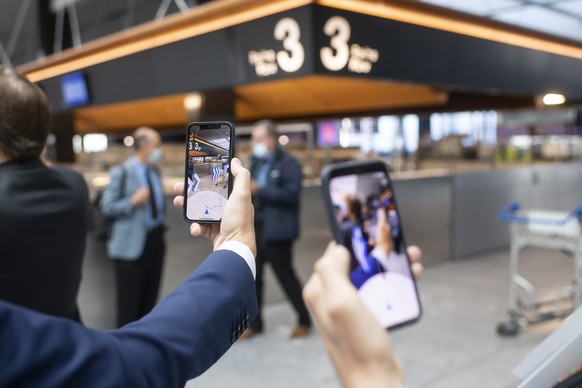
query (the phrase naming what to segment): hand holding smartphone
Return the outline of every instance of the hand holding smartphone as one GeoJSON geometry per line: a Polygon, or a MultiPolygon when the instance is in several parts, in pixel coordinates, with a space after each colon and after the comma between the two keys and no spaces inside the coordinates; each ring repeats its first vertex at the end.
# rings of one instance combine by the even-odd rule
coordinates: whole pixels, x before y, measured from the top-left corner
{"type": "Polygon", "coordinates": [[[231,123],[224,121],[218,122],[194,122],[189,124],[187,130],[186,157],[184,189],[184,217],[186,221],[194,223],[217,223],[221,221],[225,204],[232,189],[232,179],[230,175],[230,162],[234,154],[234,128],[231,123]]]}
{"type": "Polygon", "coordinates": [[[401,222],[390,178],[385,163],[377,161],[343,163],[329,166],[322,171],[322,187],[330,221],[336,241],[347,248],[351,255],[350,278],[363,302],[372,312],[381,325],[387,330],[416,322],[421,317],[421,307],[415,281],[407,251],[401,222]]]}

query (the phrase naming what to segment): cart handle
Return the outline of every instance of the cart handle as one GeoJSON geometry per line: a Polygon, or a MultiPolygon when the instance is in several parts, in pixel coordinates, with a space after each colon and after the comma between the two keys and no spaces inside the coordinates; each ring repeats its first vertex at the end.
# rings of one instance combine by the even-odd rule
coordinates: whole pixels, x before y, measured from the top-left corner
{"type": "Polygon", "coordinates": [[[526,224],[529,223],[538,223],[558,225],[563,225],[570,221],[571,217],[575,217],[581,225],[582,223],[582,206],[578,206],[568,213],[563,219],[559,220],[553,220],[516,215],[515,212],[521,208],[519,203],[517,201],[513,201],[508,204],[500,211],[498,215],[498,219],[503,222],[513,222],[526,224]]]}

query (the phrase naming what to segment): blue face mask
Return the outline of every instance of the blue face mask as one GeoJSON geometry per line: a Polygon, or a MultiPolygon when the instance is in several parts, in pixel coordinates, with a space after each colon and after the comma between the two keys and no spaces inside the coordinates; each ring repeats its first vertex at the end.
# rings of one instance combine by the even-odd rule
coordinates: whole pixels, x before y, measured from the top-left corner
{"type": "Polygon", "coordinates": [[[161,148],[157,148],[153,150],[148,159],[148,163],[151,164],[157,164],[160,162],[162,155],[161,148]]]}
{"type": "Polygon", "coordinates": [[[264,143],[257,143],[253,145],[252,152],[255,157],[261,159],[267,156],[268,154],[268,148],[266,144],[264,143]]]}

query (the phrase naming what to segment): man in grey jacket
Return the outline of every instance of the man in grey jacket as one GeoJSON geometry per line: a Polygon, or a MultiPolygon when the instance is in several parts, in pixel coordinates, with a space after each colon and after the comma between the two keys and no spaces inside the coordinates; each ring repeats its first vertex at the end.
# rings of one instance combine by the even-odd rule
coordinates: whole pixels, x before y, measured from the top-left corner
{"type": "Polygon", "coordinates": [[[105,190],[101,203],[101,209],[104,214],[115,219],[107,245],[108,255],[115,261],[117,290],[117,318],[119,327],[136,320],[148,313],[154,306],[157,300],[161,277],[165,251],[164,230],[164,195],[160,175],[156,166],[161,157],[161,141],[159,133],[151,128],[141,127],[134,132],[134,141],[135,153],[121,166],[113,168],[110,174],[110,183],[105,190]]]}

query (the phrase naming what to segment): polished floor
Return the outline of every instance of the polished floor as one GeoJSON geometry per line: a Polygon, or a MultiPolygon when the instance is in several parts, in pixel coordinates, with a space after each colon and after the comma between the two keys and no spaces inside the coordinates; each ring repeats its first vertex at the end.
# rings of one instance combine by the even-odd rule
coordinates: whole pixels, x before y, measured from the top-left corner
{"type": "MultiPolygon", "coordinates": [[[[516,364],[560,323],[556,320],[523,328],[517,337],[501,338],[495,332],[496,324],[505,319],[508,305],[509,272],[508,251],[504,249],[428,267],[419,284],[424,313],[421,323],[395,331],[392,335],[394,346],[403,364],[408,387],[515,387],[519,382],[510,372],[516,364]]],[[[265,313],[266,333],[246,341],[239,341],[219,362],[203,375],[189,382],[188,387],[216,388],[221,387],[319,387],[328,388],[340,386],[317,332],[298,340],[287,339],[296,318],[273,277],[268,269],[265,313]]],[[[88,326],[106,329],[114,326],[114,289],[112,265],[105,256],[103,244],[90,238],[79,302],[84,321],[88,326]]],[[[197,266],[210,250],[209,241],[191,238],[178,210],[168,207],[169,224],[167,257],[163,281],[163,296],[167,294],[197,266]]],[[[307,281],[315,260],[323,251],[330,237],[323,208],[314,192],[306,192],[302,210],[303,234],[296,246],[296,269],[302,281],[307,281]]],[[[559,288],[571,282],[572,260],[559,252],[537,249],[524,249],[522,267],[524,275],[533,281],[540,299],[552,298],[559,288]]]]}

